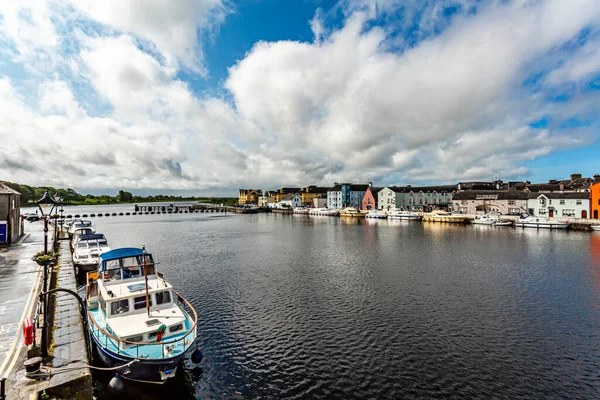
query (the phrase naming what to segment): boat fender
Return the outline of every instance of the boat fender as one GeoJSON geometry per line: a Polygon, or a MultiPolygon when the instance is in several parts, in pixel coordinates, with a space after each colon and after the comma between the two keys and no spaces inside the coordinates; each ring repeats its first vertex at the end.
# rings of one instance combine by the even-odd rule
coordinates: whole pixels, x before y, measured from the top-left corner
{"type": "Polygon", "coordinates": [[[34,337],[33,320],[30,318],[28,318],[24,320],[23,325],[23,332],[24,344],[27,346],[33,344],[34,337]]]}
{"type": "Polygon", "coordinates": [[[157,330],[156,332],[157,334],[156,339],[157,343],[161,342],[164,334],[166,330],[166,326],[167,325],[161,324],[157,330]]]}

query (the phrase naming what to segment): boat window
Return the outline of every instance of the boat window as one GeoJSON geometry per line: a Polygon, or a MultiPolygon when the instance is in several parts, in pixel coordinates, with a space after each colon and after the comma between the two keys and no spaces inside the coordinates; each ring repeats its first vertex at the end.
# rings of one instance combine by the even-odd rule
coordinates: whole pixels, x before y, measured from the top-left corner
{"type": "Polygon", "coordinates": [[[149,339],[153,339],[157,336],[157,332],[152,332],[148,334],[148,337],[149,339]]]}
{"type": "Polygon", "coordinates": [[[140,271],[139,267],[135,266],[137,267],[132,267],[124,268],[125,273],[127,278],[140,276],[140,271]]]}
{"type": "Polygon", "coordinates": [[[87,247],[87,243],[83,241],[81,242],[79,242],[77,246],[79,248],[85,248],[87,247]]]}
{"type": "MultiPolygon", "coordinates": [[[[134,309],[139,309],[146,308],[146,296],[141,296],[139,297],[135,297],[134,300],[134,309]]],[[[151,308],[152,304],[152,299],[153,298],[149,297],[150,304],[149,305],[151,308]]]]}
{"type": "Polygon", "coordinates": [[[170,293],[169,291],[165,291],[161,292],[158,292],[155,294],[156,298],[156,302],[158,306],[159,305],[169,303],[171,302],[171,298],[170,293]]]}
{"type": "Polygon", "coordinates": [[[130,267],[134,266],[136,267],[138,266],[138,262],[137,257],[124,257],[126,258],[122,258],[123,266],[126,267],[130,267]]]}
{"type": "Polygon", "coordinates": [[[129,303],[128,299],[122,299],[124,300],[119,300],[111,302],[111,315],[116,315],[128,312],[129,310],[129,303]]]}
{"type": "Polygon", "coordinates": [[[142,342],[143,338],[143,336],[142,335],[138,335],[136,336],[130,337],[125,339],[126,341],[135,342],[142,342]]]}
{"type": "Polygon", "coordinates": [[[99,245],[102,246],[107,246],[108,244],[107,245],[107,240],[105,239],[100,239],[98,242],[99,245]]]}
{"type": "Polygon", "coordinates": [[[98,245],[97,241],[89,241],[88,244],[89,248],[97,248],[98,246],[98,245]]]}
{"type": "Polygon", "coordinates": [[[169,332],[175,332],[183,329],[183,324],[180,323],[180,324],[175,325],[170,327],[169,330],[169,332]]]}

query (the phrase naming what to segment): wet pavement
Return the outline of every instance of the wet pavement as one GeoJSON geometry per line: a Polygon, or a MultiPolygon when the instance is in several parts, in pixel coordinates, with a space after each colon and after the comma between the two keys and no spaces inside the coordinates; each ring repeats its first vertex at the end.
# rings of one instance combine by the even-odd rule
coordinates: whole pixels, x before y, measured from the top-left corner
{"type": "MultiPolygon", "coordinates": [[[[23,341],[21,323],[25,318],[32,317],[35,311],[37,296],[41,282],[42,268],[30,259],[37,252],[43,250],[44,242],[43,222],[25,222],[26,237],[18,244],[0,250],[0,377],[8,377],[15,367],[20,365],[19,359],[24,357],[25,348],[23,341]]],[[[49,232],[49,243],[51,243],[52,232],[49,232]]]]}

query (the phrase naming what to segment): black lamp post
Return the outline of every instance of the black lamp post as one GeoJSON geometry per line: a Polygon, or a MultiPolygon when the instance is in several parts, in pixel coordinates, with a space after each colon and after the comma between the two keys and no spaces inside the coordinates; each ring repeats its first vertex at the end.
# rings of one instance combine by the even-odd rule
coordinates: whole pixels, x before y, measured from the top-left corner
{"type": "MultiPolygon", "coordinates": [[[[51,214],[56,202],[50,195],[48,191],[46,191],[43,196],[38,202],[38,206],[44,219],[44,252],[48,254],[48,218],[51,214]]],[[[47,319],[48,321],[47,308],[47,295],[43,295],[43,306],[44,322],[42,328],[42,343],[41,345],[42,357],[47,357],[48,355],[47,351],[48,343],[48,326],[47,319]]],[[[48,265],[44,265],[43,284],[42,292],[47,292],[47,285],[48,265]]]]}

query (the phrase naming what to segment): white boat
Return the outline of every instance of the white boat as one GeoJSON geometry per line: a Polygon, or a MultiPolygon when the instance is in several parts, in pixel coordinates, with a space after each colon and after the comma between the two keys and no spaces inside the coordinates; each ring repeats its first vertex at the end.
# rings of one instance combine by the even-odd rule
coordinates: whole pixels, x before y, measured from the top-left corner
{"type": "Polygon", "coordinates": [[[354,207],[347,207],[345,208],[339,212],[340,217],[355,218],[362,218],[366,216],[367,212],[368,211],[365,211],[359,210],[354,207]]]}
{"type": "Polygon", "coordinates": [[[511,221],[504,221],[498,220],[491,226],[512,226],[513,224],[513,222],[511,221]]]}
{"type": "Polygon", "coordinates": [[[594,231],[600,231],[600,225],[593,225],[592,224],[591,229],[594,231]]]}
{"type": "Polygon", "coordinates": [[[103,234],[89,234],[87,235],[81,235],[77,237],[77,240],[74,245],[73,260],[74,265],[80,270],[86,272],[95,270],[96,267],[99,261],[99,256],[104,253],[110,251],[106,238],[103,234]]]}
{"type": "Polygon", "coordinates": [[[95,233],[95,229],[93,226],[92,222],[88,220],[74,220],[69,226],[69,234],[73,235],[77,229],[87,228],[92,230],[93,232],[91,233],[95,233]]]}
{"type": "Polygon", "coordinates": [[[407,220],[418,220],[423,219],[421,215],[417,213],[398,208],[398,209],[392,209],[388,215],[388,218],[392,219],[407,220]]]}
{"type": "Polygon", "coordinates": [[[310,209],[303,207],[297,207],[293,209],[293,213],[296,214],[309,214],[310,209]]]}
{"type": "Polygon", "coordinates": [[[314,216],[333,216],[338,215],[339,211],[337,209],[319,208],[314,208],[309,210],[309,215],[314,216]]]}
{"type": "Polygon", "coordinates": [[[470,222],[468,217],[460,214],[454,214],[446,211],[440,210],[435,210],[429,213],[425,213],[423,217],[423,221],[428,222],[435,222],[456,223],[468,223],[470,222]]]}
{"type": "Polygon", "coordinates": [[[380,219],[385,219],[387,218],[387,214],[383,211],[377,210],[370,210],[365,216],[365,218],[380,219]]]}
{"type": "MultiPolygon", "coordinates": [[[[162,384],[175,376],[178,366],[196,341],[197,314],[191,305],[177,293],[156,269],[152,256],[143,249],[135,248],[120,248],[101,255],[96,272],[87,273],[87,293],[88,327],[93,343],[103,363],[108,367],[122,367],[119,371],[119,375],[127,379],[143,383],[162,384]]],[[[191,358],[194,363],[201,362],[202,356],[197,347],[191,358]]]]}
{"type": "Polygon", "coordinates": [[[569,224],[565,222],[550,220],[546,218],[542,217],[536,217],[528,215],[523,215],[513,224],[517,227],[529,228],[558,229],[567,229],[569,226],[569,224]]]}

